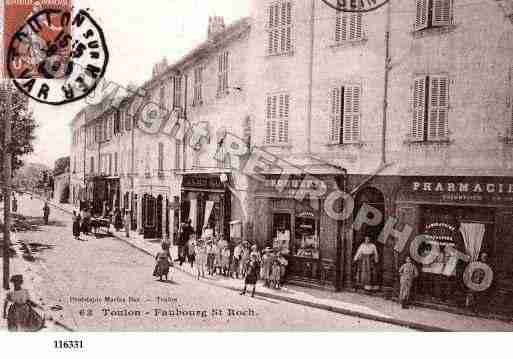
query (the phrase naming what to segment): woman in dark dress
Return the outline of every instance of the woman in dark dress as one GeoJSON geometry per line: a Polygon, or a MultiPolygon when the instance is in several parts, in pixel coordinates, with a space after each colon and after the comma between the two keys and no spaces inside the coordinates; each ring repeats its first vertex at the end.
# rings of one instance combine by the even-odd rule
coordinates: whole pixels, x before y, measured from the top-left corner
{"type": "Polygon", "coordinates": [[[251,297],[254,297],[256,288],[256,283],[258,278],[258,274],[260,270],[258,262],[256,253],[252,253],[251,256],[249,264],[248,263],[244,282],[244,286],[242,291],[240,294],[245,296],[247,287],[248,284],[253,286],[252,291],[251,297]]]}
{"type": "Polygon", "coordinates": [[[74,210],[73,215],[73,223],[72,230],[75,241],[80,239],[80,234],[81,218],[79,213],[77,216],[74,210]]]}

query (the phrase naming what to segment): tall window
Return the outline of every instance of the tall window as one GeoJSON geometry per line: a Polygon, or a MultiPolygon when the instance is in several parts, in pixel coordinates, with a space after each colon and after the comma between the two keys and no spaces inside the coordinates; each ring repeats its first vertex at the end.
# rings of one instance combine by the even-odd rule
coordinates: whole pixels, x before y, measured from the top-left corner
{"type": "Polygon", "coordinates": [[[360,85],[352,85],[348,84],[341,87],[336,87],[332,89],[331,99],[332,109],[330,132],[330,142],[335,144],[359,142],[360,138],[361,99],[361,89],[360,85]]]}
{"type": "Polygon", "coordinates": [[[112,154],[108,154],[108,174],[111,175],[112,173],[112,154]]]}
{"type": "Polygon", "coordinates": [[[441,27],[451,25],[452,5],[452,0],[416,0],[416,5],[415,30],[420,30],[432,27],[441,27]]]}
{"type": "Polygon", "coordinates": [[[175,169],[180,170],[181,168],[181,142],[180,140],[176,140],[175,143],[175,169]]]}
{"type": "Polygon", "coordinates": [[[357,41],[363,39],[362,22],[362,13],[353,13],[343,12],[339,11],[341,12],[337,12],[336,18],[335,35],[335,41],[338,43],[342,43],[350,41],[357,41]]]}
{"type": "Polygon", "coordinates": [[[164,144],[162,143],[158,143],[158,173],[159,177],[163,177],[164,175],[164,144]]]}
{"type": "Polygon", "coordinates": [[[218,55],[218,83],[217,94],[218,96],[222,95],[226,93],[228,89],[228,82],[229,60],[229,52],[225,51],[218,55]]]}
{"type": "Polygon", "coordinates": [[[410,128],[410,135],[412,140],[417,141],[428,141],[446,140],[448,136],[448,120],[449,98],[449,80],[447,76],[441,75],[432,75],[415,78],[414,82],[413,91],[413,116],[410,128]]]}
{"type": "Polygon", "coordinates": [[[90,172],[92,175],[95,171],[94,162],[94,158],[92,155],[90,158],[90,172]]]}
{"type": "Polygon", "coordinates": [[[203,67],[201,66],[197,66],[194,70],[194,85],[193,102],[193,106],[198,106],[202,104],[203,103],[202,94],[203,69],[203,67]]]}
{"type": "Polygon", "coordinates": [[[278,1],[271,4],[268,9],[268,55],[275,55],[286,54],[292,51],[292,1],[278,1]]]}
{"type": "Polygon", "coordinates": [[[265,144],[288,144],[289,140],[289,120],[290,98],[290,94],[277,94],[273,95],[268,95],[266,103],[266,127],[265,144]]]}
{"type": "Polygon", "coordinates": [[[114,154],[114,175],[117,175],[118,173],[118,154],[116,151],[114,154]]]}
{"type": "Polygon", "coordinates": [[[175,76],[173,79],[174,86],[173,97],[173,107],[176,108],[181,108],[182,106],[181,92],[182,86],[182,80],[181,76],[175,76]]]}
{"type": "Polygon", "coordinates": [[[125,129],[126,131],[130,131],[131,129],[131,124],[132,118],[128,108],[130,107],[129,105],[127,109],[122,112],[124,112],[125,124],[125,129]]]}

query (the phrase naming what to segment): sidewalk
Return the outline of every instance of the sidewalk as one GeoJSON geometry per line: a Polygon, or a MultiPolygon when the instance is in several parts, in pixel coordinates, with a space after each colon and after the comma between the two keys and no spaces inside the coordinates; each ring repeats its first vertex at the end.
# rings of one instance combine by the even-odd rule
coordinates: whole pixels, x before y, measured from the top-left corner
{"type": "MultiPolygon", "coordinates": [[[[54,320],[51,311],[45,306],[44,295],[39,284],[41,280],[32,270],[26,260],[23,259],[23,254],[22,245],[16,238],[14,234],[11,239],[13,245],[12,247],[16,253],[14,257],[10,258],[10,271],[11,275],[18,274],[22,274],[24,278],[23,287],[29,291],[32,300],[44,309],[36,308],[36,311],[46,319],[45,323],[46,327],[42,330],[52,332],[67,330],[71,330],[59,322],[54,320]]],[[[3,302],[6,296],[6,292],[0,282],[0,305],[2,306],[1,310],[3,310],[3,302]]],[[[0,318],[0,331],[7,331],[7,321],[1,317],[0,318]]],[[[3,261],[0,257],[0,268],[3,264],[3,261]]],[[[12,284],[10,284],[11,289],[12,291],[12,284]]],[[[4,314],[0,312],[0,316],[4,314]]],[[[2,243],[1,238],[0,239],[0,243],[2,243]]]]}
{"type": "MultiPolygon", "coordinates": [[[[513,331],[513,321],[504,321],[450,313],[443,311],[418,307],[414,307],[408,310],[404,310],[395,302],[376,296],[370,296],[352,292],[332,292],[290,285],[286,285],[280,290],[269,289],[259,284],[256,291],[257,295],[339,313],[424,331],[513,331]]],[[[154,257],[160,249],[160,242],[154,239],[150,240],[145,239],[140,235],[134,232],[130,232],[130,238],[126,238],[124,232],[113,232],[114,236],[135,248],[154,257]]],[[[212,285],[230,290],[241,291],[241,280],[219,276],[200,280],[212,285]]],[[[185,262],[182,267],[176,264],[174,268],[195,277],[194,270],[185,262]]],[[[177,247],[171,246],[171,254],[173,258],[177,258],[177,247]]]]}

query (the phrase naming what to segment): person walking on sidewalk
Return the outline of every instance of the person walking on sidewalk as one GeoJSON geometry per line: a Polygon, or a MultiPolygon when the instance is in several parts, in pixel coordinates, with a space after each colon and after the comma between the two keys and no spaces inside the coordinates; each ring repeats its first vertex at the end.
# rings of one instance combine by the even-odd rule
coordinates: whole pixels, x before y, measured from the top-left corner
{"type": "Polygon", "coordinates": [[[121,212],[119,207],[116,207],[114,213],[113,218],[114,216],[114,227],[117,232],[119,232],[122,228],[123,227],[122,218],[121,212]]]}
{"type": "Polygon", "coordinates": [[[237,280],[239,278],[240,268],[240,262],[243,249],[242,243],[240,241],[235,247],[233,251],[233,259],[232,257],[230,276],[233,277],[234,275],[237,280]]]}
{"type": "Polygon", "coordinates": [[[407,309],[409,305],[411,292],[411,288],[413,284],[414,279],[419,275],[418,270],[412,262],[410,257],[407,257],[405,263],[401,266],[399,270],[400,280],[400,292],[399,297],[401,305],[403,309],[407,309]]]}
{"type": "Polygon", "coordinates": [[[46,201],[43,208],[43,212],[44,224],[47,225],[48,225],[49,221],[50,209],[47,202],[46,201]]]}
{"type": "Polygon", "coordinates": [[[275,259],[273,253],[272,255],[271,250],[268,246],[264,250],[264,254],[262,257],[262,261],[260,274],[260,278],[264,281],[264,286],[268,288],[270,284],[270,280],[271,268],[275,259]]]}
{"type": "Polygon", "coordinates": [[[130,212],[129,210],[125,210],[125,212],[123,222],[125,233],[126,238],[129,238],[130,236],[130,229],[131,219],[130,212]]]}
{"type": "Polygon", "coordinates": [[[201,277],[205,278],[205,268],[207,261],[207,247],[203,239],[199,239],[196,242],[195,251],[196,257],[197,277],[198,281],[201,277]]]}
{"type": "Polygon", "coordinates": [[[3,310],[3,318],[7,319],[8,329],[9,331],[18,332],[32,332],[41,330],[44,326],[44,320],[32,307],[40,307],[30,299],[29,292],[25,289],[22,288],[23,280],[23,275],[12,275],[11,280],[14,286],[14,290],[7,293],[4,303],[3,310]]]}
{"type": "Polygon", "coordinates": [[[196,254],[196,240],[194,235],[191,235],[189,240],[187,244],[187,259],[191,267],[191,270],[194,266],[194,265],[196,254]]]}
{"type": "Polygon", "coordinates": [[[15,193],[13,193],[12,196],[12,212],[16,213],[18,209],[18,204],[17,199],[15,193]]]}
{"type": "Polygon", "coordinates": [[[80,240],[80,220],[81,222],[80,214],[77,215],[75,211],[73,211],[73,219],[72,230],[73,236],[75,240],[80,240]]]}
{"type": "Polygon", "coordinates": [[[247,267],[246,275],[244,281],[244,286],[242,292],[239,294],[244,295],[246,294],[247,286],[249,285],[253,285],[251,297],[255,297],[256,285],[258,279],[259,267],[259,263],[257,260],[257,256],[255,253],[251,253],[250,261],[247,267]]]}
{"type": "Polygon", "coordinates": [[[155,256],[156,262],[155,268],[152,276],[159,277],[159,281],[163,281],[163,276],[167,282],[170,268],[172,264],[172,260],[169,252],[169,248],[166,243],[162,243],[162,250],[155,256]]]}
{"type": "Polygon", "coordinates": [[[212,239],[208,240],[207,241],[207,267],[208,275],[213,276],[215,273],[215,263],[217,248],[217,246],[212,239]]]}

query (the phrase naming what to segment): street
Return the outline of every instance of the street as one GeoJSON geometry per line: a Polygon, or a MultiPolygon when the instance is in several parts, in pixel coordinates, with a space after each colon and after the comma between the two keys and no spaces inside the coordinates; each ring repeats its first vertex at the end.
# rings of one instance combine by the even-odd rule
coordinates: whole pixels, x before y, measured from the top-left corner
{"type": "Polygon", "coordinates": [[[43,225],[42,214],[43,202],[19,196],[19,213],[26,216],[29,230],[17,233],[14,240],[22,240],[29,244],[36,260],[30,264],[31,272],[23,274],[36,282],[42,293],[44,305],[52,310],[53,316],[74,330],[87,331],[153,331],[198,330],[252,331],[269,330],[371,330],[375,331],[406,330],[400,327],[265,298],[242,296],[237,292],[212,286],[206,279],[200,281],[176,269],[172,270],[169,282],[160,282],[151,276],[155,261],[149,256],[116,239],[109,237],[95,238],[91,236],[83,237],[84,241],[74,241],[71,232],[71,217],[67,214],[52,206],[49,226],[43,225]]]}

